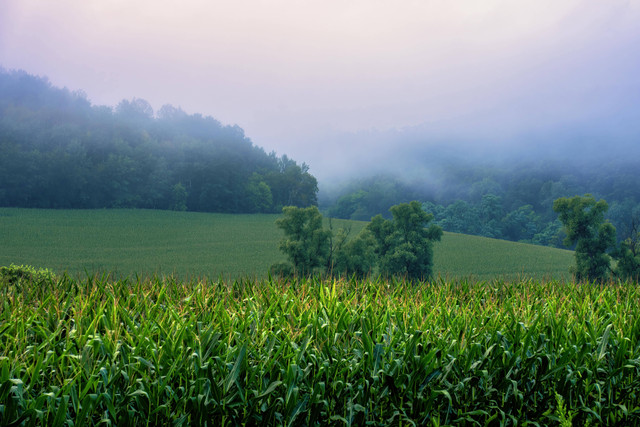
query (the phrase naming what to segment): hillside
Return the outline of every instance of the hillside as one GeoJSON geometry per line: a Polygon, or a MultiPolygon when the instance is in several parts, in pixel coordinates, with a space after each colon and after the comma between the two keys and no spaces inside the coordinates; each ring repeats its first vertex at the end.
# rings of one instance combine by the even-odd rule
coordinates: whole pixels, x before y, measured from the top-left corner
{"type": "Polygon", "coordinates": [[[285,155],[279,156],[253,144],[240,127],[224,125],[212,117],[187,113],[166,103],[155,113],[149,103],[142,99],[122,100],[115,108],[92,105],[83,92],[72,92],[52,86],[47,79],[30,75],[22,71],[5,72],[0,67],[0,206],[10,207],[71,209],[136,208],[207,212],[242,213],[278,213],[285,205],[306,206],[316,203],[317,181],[309,172],[307,164],[300,165],[285,155]]]}
{"type": "MultiPolygon", "coordinates": [[[[244,276],[264,277],[270,265],[285,258],[276,248],[282,232],[275,227],[274,221],[279,215],[263,214],[244,214],[240,215],[144,210],[51,210],[0,208],[0,265],[25,264],[50,268],[58,272],[66,270],[73,275],[108,271],[119,275],[174,274],[181,276],[222,276],[233,278],[244,276]]],[[[485,279],[497,277],[512,278],[522,274],[542,278],[557,278],[568,277],[568,269],[574,258],[571,251],[445,232],[441,242],[435,245],[435,274],[445,277],[470,277],[485,279]]],[[[332,220],[333,229],[351,226],[353,235],[366,224],[358,221],[332,220]]]]}

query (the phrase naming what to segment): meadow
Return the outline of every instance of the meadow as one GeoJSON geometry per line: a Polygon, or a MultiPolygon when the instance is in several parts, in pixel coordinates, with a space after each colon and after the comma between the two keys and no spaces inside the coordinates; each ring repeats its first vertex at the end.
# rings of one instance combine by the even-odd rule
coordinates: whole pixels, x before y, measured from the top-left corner
{"type": "MultiPolygon", "coordinates": [[[[286,259],[278,249],[278,242],[282,235],[274,223],[278,215],[240,215],[144,210],[51,210],[0,208],[0,265],[25,264],[49,268],[59,273],[66,272],[75,277],[105,272],[117,277],[135,276],[174,275],[181,278],[218,277],[229,279],[246,278],[265,278],[270,265],[286,259]]],[[[445,232],[441,242],[434,245],[434,275],[449,278],[463,277],[487,280],[494,278],[513,279],[521,277],[534,277],[542,279],[569,279],[568,269],[573,262],[573,255],[571,251],[445,232]]],[[[350,227],[354,236],[367,223],[334,219],[331,224],[335,231],[341,227],[350,227]]]]}
{"type": "Polygon", "coordinates": [[[640,421],[640,289],[636,283],[584,284],[555,281],[498,281],[438,280],[427,282],[333,280],[194,281],[130,279],[115,281],[100,277],[78,280],[64,277],[57,281],[0,280],[0,425],[420,425],[637,425],[640,421]]]}

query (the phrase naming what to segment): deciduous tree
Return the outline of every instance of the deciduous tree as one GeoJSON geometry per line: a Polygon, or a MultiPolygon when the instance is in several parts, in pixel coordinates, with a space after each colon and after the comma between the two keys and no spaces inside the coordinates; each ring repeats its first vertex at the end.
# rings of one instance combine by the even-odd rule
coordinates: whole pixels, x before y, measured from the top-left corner
{"type": "Polygon", "coordinates": [[[614,256],[617,260],[616,274],[623,279],[638,280],[640,279],[640,233],[638,221],[634,218],[631,222],[631,236],[624,240],[614,254],[614,256]]]}
{"type": "Polygon", "coordinates": [[[567,236],[564,240],[565,246],[571,246],[575,244],[575,254],[576,264],[573,271],[577,280],[591,280],[600,281],[604,280],[609,276],[611,258],[608,253],[616,246],[616,231],[612,224],[604,220],[604,215],[608,208],[608,204],[604,200],[596,201],[590,193],[583,196],[575,196],[571,198],[560,198],[554,201],[553,207],[565,229],[567,236]]]}
{"type": "Polygon", "coordinates": [[[390,210],[393,216],[393,220],[386,220],[379,215],[373,218],[367,228],[373,235],[376,241],[377,253],[379,257],[380,272],[385,275],[403,275],[411,279],[422,279],[427,278],[432,274],[433,260],[433,241],[439,241],[442,235],[442,229],[436,225],[432,225],[426,228],[429,222],[433,219],[433,215],[425,212],[419,202],[414,201],[393,206],[390,210]]]}
{"type": "Polygon", "coordinates": [[[280,243],[279,247],[288,257],[298,274],[306,276],[313,273],[314,268],[324,266],[329,253],[331,231],[322,229],[322,216],[317,207],[300,208],[292,206],[283,207],[283,217],[276,220],[276,225],[284,231],[284,236],[280,243]]]}
{"type": "Polygon", "coordinates": [[[361,278],[366,276],[372,272],[376,264],[376,255],[375,250],[376,242],[371,232],[365,228],[356,236],[349,241],[348,236],[349,232],[342,229],[339,230],[335,238],[333,261],[333,265],[329,267],[334,274],[348,276],[355,276],[361,278]]]}

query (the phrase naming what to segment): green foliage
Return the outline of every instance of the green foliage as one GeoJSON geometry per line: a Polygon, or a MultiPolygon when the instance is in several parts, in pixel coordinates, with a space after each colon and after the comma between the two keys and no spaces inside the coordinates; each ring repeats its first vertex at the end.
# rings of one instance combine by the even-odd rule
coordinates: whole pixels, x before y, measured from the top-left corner
{"type": "Polygon", "coordinates": [[[486,159],[476,162],[439,155],[430,148],[430,156],[419,159],[422,165],[432,163],[426,179],[415,182],[395,176],[377,175],[373,177],[354,180],[332,194],[325,193],[321,204],[327,213],[333,217],[365,220],[379,214],[386,216],[391,205],[411,200],[424,200],[424,209],[434,215],[433,223],[450,232],[469,234],[557,247],[562,247],[562,228],[553,209],[553,200],[575,194],[596,193],[607,199],[610,205],[607,216],[618,232],[618,242],[630,238],[629,219],[640,213],[640,180],[636,179],[638,166],[637,156],[632,156],[593,167],[567,167],[567,162],[558,160],[541,162],[534,156],[531,161],[487,164],[486,159]]]}
{"type": "Polygon", "coordinates": [[[246,189],[249,199],[249,210],[252,212],[258,212],[262,213],[271,212],[273,208],[273,196],[270,188],[259,174],[254,174],[249,181],[246,189]]]}
{"type": "Polygon", "coordinates": [[[564,246],[562,242],[564,240],[565,234],[561,222],[556,218],[555,220],[546,224],[540,231],[535,234],[531,240],[531,243],[538,245],[549,246],[559,248],[564,246]]]}
{"type": "Polygon", "coordinates": [[[640,249],[637,243],[633,243],[630,239],[621,243],[620,248],[617,253],[617,266],[616,273],[621,277],[625,279],[640,280],[640,249]]]}
{"type": "Polygon", "coordinates": [[[636,281],[640,280],[640,234],[636,221],[633,219],[631,229],[631,236],[621,243],[618,249],[615,251],[614,256],[617,259],[616,274],[623,279],[636,281]]]}
{"type": "Polygon", "coordinates": [[[520,207],[517,209],[506,214],[502,220],[503,226],[503,235],[509,240],[519,241],[520,240],[532,240],[537,232],[537,225],[539,222],[539,216],[536,214],[531,205],[526,205],[520,207]]]}
{"type": "Polygon", "coordinates": [[[188,196],[186,189],[182,183],[178,183],[173,186],[172,191],[172,205],[171,209],[175,211],[185,211],[188,209],[186,204],[188,196]]]}
{"type": "Polygon", "coordinates": [[[280,278],[294,278],[295,274],[294,267],[290,263],[286,262],[279,262],[281,263],[276,263],[272,265],[269,269],[269,273],[271,277],[280,278]]]}
{"type": "Polygon", "coordinates": [[[49,284],[57,280],[56,275],[51,270],[44,268],[38,268],[28,265],[18,265],[12,264],[9,266],[0,267],[0,283],[4,283],[10,285],[15,285],[19,283],[31,285],[38,285],[49,284]]]}
{"type": "Polygon", "coordinates": [[[337,198],[333,205],[328,208],[327,213],[330,217],[368,221],[374,216],[378,214],[387,215],[391,206],[403,202],[418,199],[419,197],[418,193],[412,189],[412,186],[408,185],[397,178],[386,175],[377,175],[370,177],[355,181],[348,186],[344,194],[337,198]]]}
{"type": "Polygon", "coordinates": [[[555,412],[561,427],[572,427],[573,424],[572,421],[575,416],[577,411],[572,411],[569,413],[566,407],[564,399],[561,395],[556,392],[555,394],[557,405],[555,412]]]}
{"type": "Polygon", "coordinates": [[[575,257],[576,263],[574,272],[577,280],[604,280],[609,276],[611,257],[607,254],[616,244],[616,230],[610,222],[605,222],[604,215],[608,208],[607,204],[603,199],[597,202],[592,195],[587,194],[583,196],[575,196],[571,198],[561,198],[556,200],[553,206],[565,228],[567,236],[564,241],[565,246],[575,245],[575,257]]]}
{"type": "Polygon", "coordinates": [[[487,237],[495,238],[499,238],[503,236],[503,223],[505,215],[503,211],[503,205],[501,197],[491,194],[486,194],[482,196],[480,204],[480,214],[482,227],[480,231],[480,234],[487,237]]]}
{"type": "Polygon", "coordinates": [[[433,263],[433,242],[441,240],[442,228],[432,224],[429,228],[425,228],[429,222],[433,219],[433,215],[426,213],[419,202],[414,201],[393,206],[390,210],[393,216],[393,220],[387,220],[379,216],[375,217],[367,227],[377,242],[377,253],[380,258],[380,272],[384,275],[400,275],[412,279],[424,279],[431,276],[433,263]]]}
{"type": "Polygon", "coordinates": [[[309,173],[309,166],[304,163],[300,165],[285,155],[277,161],[278,168],[276,172],[272,171],[265,175],[265,181],[271,188],[274,198],[274,206],[277,210],[281,210],[285,206],[309,207],[317,204],[317,200],[318,184],[316,178],[309,173]]]}
{"type": "Polygon", "coordinates": [[[295,270],[306,276],[312,273],[314,268],[322,266],[323,261],[329,274],[363,277],[373,272],[375,265],[379,266],[379,273],[386,276],[400,275],[412,279],[421,279],[429,277],[432,273],[433,261],[432,241],[440,240],[443,230],[432,224],[428,229],[424,228],[433,217],[422,210],[421,204],[416,201],[406,204],[395,205],[390,209],[394,220],[387,220],[378,215],[354,238],[349,240],[347,231],[340,229],[334,239],[332,230],[322,230],[322,216],[316,208],[300,208],[288,207],[283,210],[284,216],[276,221],[276,225],[286,233],[279,247],[289,258],[295,270]]]}
{"type": "Polygon", "coordinates": [[[418,283],[405,281],[307,280],[224,281],[220,280],[179,281],[174,278],[114,281],[96,277],[80,281],[67,278],[43,293],[41,288],[0,285],[0,425],[332,425],[338,423],[349,425],[638,425],[640,421],[640,358],[639,287],[637,283],[585,286],[575,283],[548,281],[483,282],[442,280],[418,283]]]}
{"type": "Polygon", "coordinates": [[[151,105],[143,99],[122,100],[114,110],[108,107],[93,106],[80,94],[52,87],[48,81],[22,72],[6,72],[0,69],[0,206],[40,208],[138,208],[240,213],[245,212],[277,212],[285,205],[305,207],[317,203],[317,182],[305,164],[300,165],[286,156],[279,157],[254,145],[238,126],[224,126],[215,119],[197,114],[189,115],[177,108],[167,105],[161,107],[155,119],[151,105]]]}
{"type": "Polygon", "coordinates": [[[357,236],[348,241],[348,232],[341,228],[334,239],[336,243],[334,245],[333,264],[330,268],[333,274],[341,276],[355,276],[359,278],[363,278],[373,273],[377,263],[375,248],[376,242],[374,236],[367,228],[361,230],[357,236]]]}
{"type": "Polygon", "coordinates": [[[628,239],[634,239],[639,230],[638,231],[638,226],[640,223],[640,203],[637,203],[633,198],[626,198],[621,201],[609,201],[609,207],[606,218],[609,219],[616,228],[618,242],[622,242],[628,239]]]}
{"type": "Polygon", "coordinates": [[[276,225],[284,231],[284,236],[280,242],[279,249],[286,254],[297,273],[303,276],[307,276],[313,273],[314,268],[324,266],[330,252],[330,243],[331,231],[323,230],[322,217],[317,207],[300,208],[292,206],[283,208],[283,217],[276,220],[276,225]]]}
{"type": "Polygon", "coordinates": [[[561,239],[557,237],[563,226],[555,219],[544,220],[529,203],[509,210],[505,206],[506,202],[500,197],[494,194],[484,194],[480,201],[475,203],[462,200],[458,200],[445,206],[429,202],[423,203],[423,209],[434,214],[434,223],[447,231],[536,244],[548,246],[562,247],[561,239]]]}

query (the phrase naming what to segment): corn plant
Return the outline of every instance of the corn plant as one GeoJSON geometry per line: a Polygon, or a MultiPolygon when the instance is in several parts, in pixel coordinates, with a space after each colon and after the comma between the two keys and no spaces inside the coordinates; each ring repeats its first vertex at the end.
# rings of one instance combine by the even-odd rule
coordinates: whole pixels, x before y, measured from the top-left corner
{"type": "Polygon", "coordinates": [[[0,284],[0,425],[334,425],[499,425],[636,424],[640,422],[640,293],[637,283],[584,284],[549,281],[484,282],[438,280],[416,284],[397,280],[280,280],[242,281],[204,280],[182,281],[171,278],[109,280],[106,276],[76,280],[65,276],[52,281],[0,284]]]}

